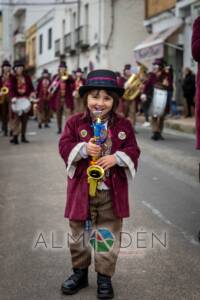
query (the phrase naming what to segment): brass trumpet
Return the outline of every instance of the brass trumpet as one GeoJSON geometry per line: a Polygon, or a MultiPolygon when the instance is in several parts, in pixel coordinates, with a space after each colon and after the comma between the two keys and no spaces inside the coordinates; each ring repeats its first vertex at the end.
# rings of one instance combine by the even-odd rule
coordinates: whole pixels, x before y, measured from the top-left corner
{"type": "Polygon", "coordinates": [[[0,104],[3,104],[5,100],[5,96],[8,95],[9,91],[9,89],[5,86],[3,86],[0,90],[0,95],[1,93],[0,98],[0,104]]]}
{"type": "Polygon", "coordinates": [[[57,76],[50,85],[48,89],[48,92],[53,95],[57,90],[59,86],[60,82],[59,78],[57,77],[59,76],[57,76]]]}
{"type": "Polygon", "coordinates": [[[138,64],[140,68],[139,73],[131,75],[127,82],[127,87],[123,96],[124,99],[130,101],[135,100],[140,93],[140,87],[143,81],[146,76],[147,72],[147,67],[144,65],[140,63],[138,63],[138,64]]]}
{"type": "MultiPolygon", "coordinates": [[[[90,161],[90,165],[87,170],[88,179],[89,187],[89,194],[91,197],[95,197],[97,187],[103,177],[105,173],[103,168],[100,166],[96,165],[96,160],[97,162],[98,157],[92,157],[92,160],[90,161]]],[[[100,117],[97,117],[96,124],[95,122],[94,129],[94,136],[96,140],[96,143],[99,144],[98,141],[100,141],[101,133],[101,131],[103,127],[100,117]]]]}
{"type": "Polygon", "coordinates": [[[62,81],[66,81],[69,77],[69,75],[67,71],[66,71],[62,74],[61,79],[62,81]]]}
{"type": "Polygon", "coordinates": [[[128,86],[125,91],[124,95],[123,96],[124,99],[130,101],[134,100],[140,93],[140,89],[139,88],[141,84],[141,81],[138,75],[139,74],[132,74],[128,80],[127,82],[128,86]]]}

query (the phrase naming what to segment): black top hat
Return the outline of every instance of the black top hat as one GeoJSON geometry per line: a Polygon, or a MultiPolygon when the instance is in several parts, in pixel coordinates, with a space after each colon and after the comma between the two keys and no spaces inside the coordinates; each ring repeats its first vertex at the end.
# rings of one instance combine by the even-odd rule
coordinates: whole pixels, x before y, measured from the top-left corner
{"type": "Polygon", "coordinates": [[[83,72],[81,68],[77,68],[76,73],[83,73],[83,72]]]}
{"type": "Polygon", "coordinates": [[[19,60],[16,60],[14,63],[14,67],[12,68],[20,67],[24,67],[25,68],[24,62],[19,60]]]}
{"type": "Polygon", "coordinates": [[[8,60],[4,60],[2,63],[2,67],[1,65],[2,68],[6,66],[9,67],[11,67],[11,65],[8,60]]]}
{"type": "Polygon", "coordinates": [[[67,68],[67,66],[65,62],[63,61],[61,61],[59,65],[59,68],[67,68]]]}
{"type": "Polygon", "coordinates": [[[42,75],[47,74],[49,75],[49,73],[47,69],[43,69],[42,74],[42,75]]]}
{"type": "Polygon", "coordinates": [[[161,67],[162,69],[166,64],[166,63],[163,58],[157,58],[157,60],[156,58],[152,64],[155,65],[157,65],[161,67]]]}
{"type": "Polygon", "coordinates": [[[127,70],[131,70],[131,64],[126,64],[124,67],[124,71],[127,70]]]}
{"type": "Polygon", "coordinates": [[[86,84],[80,87],[79,89],[79,93],[81,97],[88,91],[95,89],[100,89],[113,91],[119,95],[120,97],[123,95],[124,91],[124,89],[119,87],[117,83],[116,75],[113,71],[107,70],[102,70],[95,70],[90,72],[87,77],[86,84]]]}

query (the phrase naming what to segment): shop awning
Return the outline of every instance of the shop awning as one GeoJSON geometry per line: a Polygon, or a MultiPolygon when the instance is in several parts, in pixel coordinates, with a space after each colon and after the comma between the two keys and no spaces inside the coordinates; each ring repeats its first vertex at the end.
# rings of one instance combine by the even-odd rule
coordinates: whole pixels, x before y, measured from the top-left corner
{"type": "Polygon", "coordinates": [[[152,34],[145,40],[134,49],[134,53],[136,61],[151,60],[155,58],[163,57],[164,55],[164,44],[170,36],[171,36],[181,27],[182,23],[180,23],[177,25],[169,28],[163,31],[152,34]]]}

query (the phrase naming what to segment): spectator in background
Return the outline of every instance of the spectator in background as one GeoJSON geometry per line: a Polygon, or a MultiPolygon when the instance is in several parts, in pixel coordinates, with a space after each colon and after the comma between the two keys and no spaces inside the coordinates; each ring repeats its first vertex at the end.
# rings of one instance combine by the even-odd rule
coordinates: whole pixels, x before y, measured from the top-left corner
{"type": "Polygon", "coordinates": [[[195,84],[195,76],[192,71],[188,68],[185,68],[183,72],[183,82],[182,86],[183,90],[183,95],[186,101],[187,108],[187,112],[186,117],[192,117],[192,106],[194,109],[195,105],[194,103],[195,89],[196,91],[195,84]]]}
{"type": "Polygon", "coordinates": [[[174,70],[172,65],[170,64],[171,65],[166,65],[165,68],[166,77],[167,77],[169,85],[168,88],[168,93],[167,104],[169,108],[169,110],[170,116],[175,117],[180,117],[179,113],[177,109],[177,106],[175,97],[176,91],[176,87],[174,83],[174,70]]]}
{"type": "Polygon", "coordinates": [[[200,151],[200,15],[195,21],[193,26],[192,45],[192,53],[194,60],[196,60],[198,63],[197,86],[196,95],[196,108],[195,112],[196,116],[196,135],[197,137],[196,142],[196,146],[200,151]]]}

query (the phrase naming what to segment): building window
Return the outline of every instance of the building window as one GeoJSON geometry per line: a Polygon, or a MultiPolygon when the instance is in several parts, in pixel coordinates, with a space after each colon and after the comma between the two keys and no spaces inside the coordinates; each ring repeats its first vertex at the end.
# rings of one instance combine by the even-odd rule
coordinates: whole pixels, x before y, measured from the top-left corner
{"type": "Polygon", "coordinates": [[[39,36],[39,54],[42,54],[43,50],[43,36],[41,33],[39,36]]]}
{"type": "Polygon", "coordinates": [[[48,49],[51,49],[52,47],[52,28],[49,28],[48,31],[48,49]]]}

